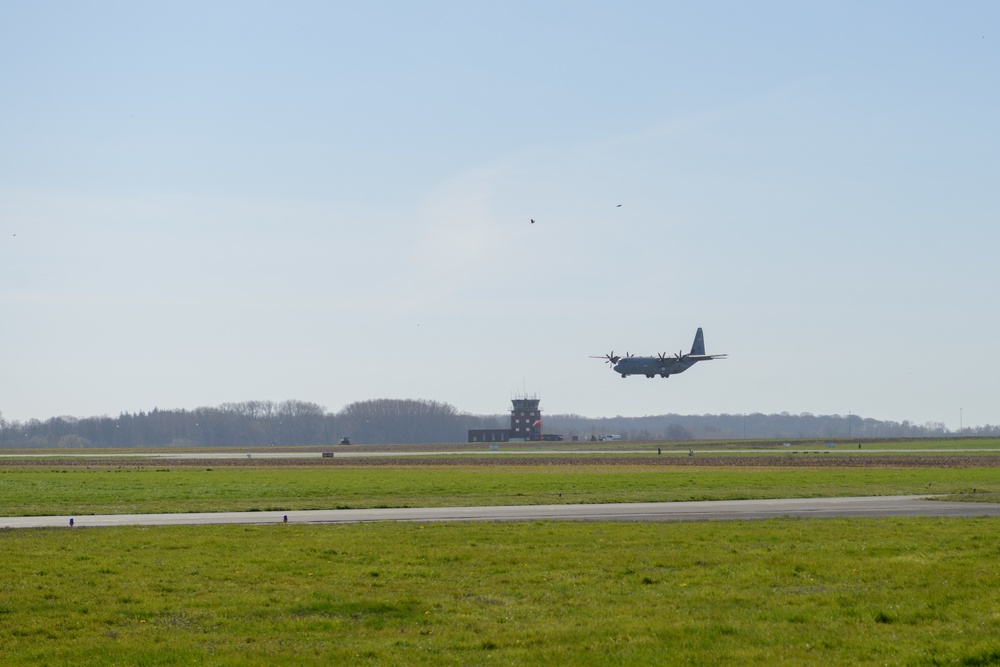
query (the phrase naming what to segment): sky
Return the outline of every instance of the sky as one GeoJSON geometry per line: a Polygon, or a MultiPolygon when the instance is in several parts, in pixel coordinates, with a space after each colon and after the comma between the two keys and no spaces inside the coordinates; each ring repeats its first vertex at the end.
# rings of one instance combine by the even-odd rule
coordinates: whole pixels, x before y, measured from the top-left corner
{"type": "Polygon", "coordinates": [[[985,2],[518,2],[72,2],[6,0],[0,6],[0,409],[6,421],[204,407],[248,400],[304,400],[335,412],[356,401],[384,398],[437,400],[472,414],[504,414],[517,394],[537,396],[545,413],[589,416],[802,412],[962,426],[1000,424],[1000,362],[997,251],[1000,234],[1000,3],[985,2]],[[620,377],[592,355],[689,351],[697,327],[704,327],[707,352],[730,355],[668,378],[620,377]]]}

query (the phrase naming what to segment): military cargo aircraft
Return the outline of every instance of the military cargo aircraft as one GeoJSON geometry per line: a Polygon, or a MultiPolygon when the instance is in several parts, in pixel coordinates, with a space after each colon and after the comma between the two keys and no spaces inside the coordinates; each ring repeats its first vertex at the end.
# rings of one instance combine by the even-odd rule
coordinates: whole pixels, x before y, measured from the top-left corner
{"type": "Polygon", "coordinates": [[[638,357],[627,353],[624,357],[616,355],[612,352],[606,355],[591,357],[603,359],[611,365],[612,369],[624,378],[630,375],[644,375],[648,378],[652,378],[658,375],[665,378],[671,375],[683,372],[699,361],[727,358],[726,354],[706,355],[702,328],[698,327],[690,354],[676,353],[672,355],[664,353],[651,357],[638,357]]]}

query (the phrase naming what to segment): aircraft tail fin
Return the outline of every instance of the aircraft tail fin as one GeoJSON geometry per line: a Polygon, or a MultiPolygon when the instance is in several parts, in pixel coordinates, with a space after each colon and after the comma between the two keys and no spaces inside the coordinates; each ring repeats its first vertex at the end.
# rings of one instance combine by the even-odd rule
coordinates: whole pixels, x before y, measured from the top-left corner
{"type": "Polygon", "coordinates": [[[690,355],[705,355],[705,348],[703,332],[701,326],[697,330],[691,350],[690,355]]]}

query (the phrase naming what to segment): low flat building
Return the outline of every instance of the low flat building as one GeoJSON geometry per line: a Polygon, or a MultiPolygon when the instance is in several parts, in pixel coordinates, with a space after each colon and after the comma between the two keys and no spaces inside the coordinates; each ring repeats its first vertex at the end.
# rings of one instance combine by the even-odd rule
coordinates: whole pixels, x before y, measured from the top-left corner
{"type": "Polygon", "coordinates": [[[468,432],[468,442],[508,442],[510,439],[510,429],[470,429],[468,432]]]}

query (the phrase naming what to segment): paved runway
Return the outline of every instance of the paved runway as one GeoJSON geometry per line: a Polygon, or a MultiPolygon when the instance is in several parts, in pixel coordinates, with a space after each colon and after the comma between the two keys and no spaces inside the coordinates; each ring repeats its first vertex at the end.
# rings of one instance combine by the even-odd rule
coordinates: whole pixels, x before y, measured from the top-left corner
{"type": "MultiPolygon", "coordinates": [[[[475,449],[425,450],[340,450],[328,451],[325,455],[340,459],[372,458],[469,456],[473,455],[503,457],[507,456],[596,455],[622,455],[651,454],[656,450],[654,446],[644,448],[624,449],[581,448],[512,448],[493,450],[475,449]]],[[[119,450],[113,453],[29,453],[21,452],[14,454],[0,453],[0,459],[139,459],[162,460],[312,459],[323,458],[323,452],[269,451],[262,452],[230,451],[198,452],[143,452],[135,453],[119,450]]],[[[851,455],[860,454],[865,455],[895,453],[920,454],[957,454],[973,452],[998,452],[996,448],[928,449],[879,449],[857,450],[845,446],[840,449],[821,449],[804,447],[800,449],[702,449],[680,450],[665,450],[660,453],[665,456],[756,454],[806,454],[833,453],[851,455]]]]}
{"type": "MultiPolygon", "coordinates": [[[[282,524],[286,515],[288,523],[335,524],[383,521],[434,522],[447,521],[518,521],[541,520],[616,521],[676,521],[747,520],[780,517],[805,517],[816,518],[845,517],[944,516],[963,517],[1000,516],[1000,503],[953,502],[929,500],[927,496],[864,497],[606,504],[585,504],[381,509],[291,511],[287,512],[236,512],[157,514],[83,515],[72,517],[74,527],[234,524],[282,524]]],[[[0,517],[0,528],[70,527],[70,516],[47,516],[43,517],[0,517]]]]}

